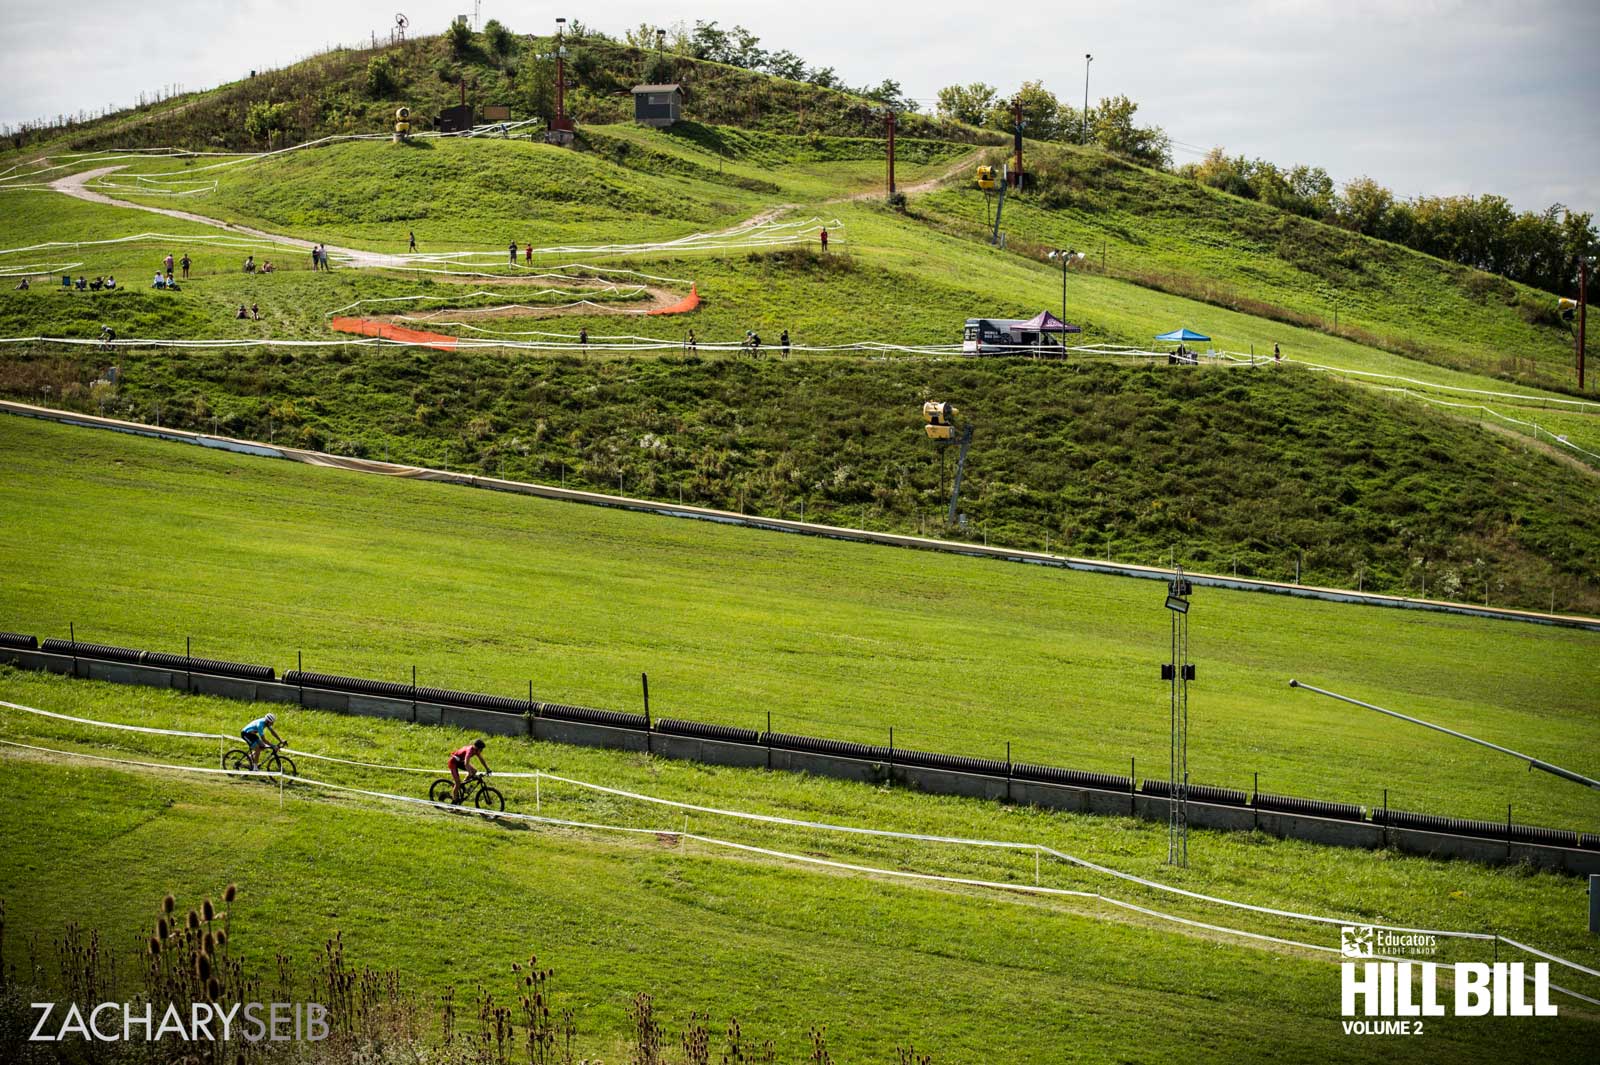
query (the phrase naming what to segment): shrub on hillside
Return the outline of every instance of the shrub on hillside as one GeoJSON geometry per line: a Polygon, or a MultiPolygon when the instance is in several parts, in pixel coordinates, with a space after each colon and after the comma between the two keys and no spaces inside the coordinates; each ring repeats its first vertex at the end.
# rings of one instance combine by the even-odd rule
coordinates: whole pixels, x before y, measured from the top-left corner
{"type": "Polygon", "coordinates": [[[398,82],[393,58],[387,55],[380,55],[369,60],[366,70],[366,82],[368,94],[375,99],[391,99],[398,91],[398,82]]]}

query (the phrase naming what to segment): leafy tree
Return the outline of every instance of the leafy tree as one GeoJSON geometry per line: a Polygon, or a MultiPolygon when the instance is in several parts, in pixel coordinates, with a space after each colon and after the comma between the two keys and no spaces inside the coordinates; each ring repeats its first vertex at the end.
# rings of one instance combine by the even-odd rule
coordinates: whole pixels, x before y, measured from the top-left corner
{"type": "Polygon", "coordinates": [[[366,71],[366,81],[368,94],[375,99],[388,99],[396,95],[398,90],[398,82],[393,58],[389,55],[373,56],[368,63],[366,71]]]}
{"type": "Polygon", "coordinates": [[[1123,94],[1101,100],[1091,116],[1090,125],[1094,140],[1102,147],[1111,152],[1151,166],[1164,167],[1170,163],[1170,139],[1160,127],[1139,127],[1132,121],[1139,106],[1123,94]]]}
{"type": "Polygon", "coordinates": [[[951,85],[940,89],[937,94],[937,112],[941,117],[973,125],[982,125],[988,113],[995,107],[997,91],[994,87],[982,82],[975,82],[965,86],[951,85]]]}
{"type": "Polygon", "coordinates": [[[805,81],[823,88],[838,89],[843,87],[843,83],[833,67],[811,68],[805,75],[805,81]]]}
{"type": "Polygon", "coordinates": [[[1025,81],[1014,96],[995,100],[982,123],[987,127],[1009,133],[1013,132],[1015,123],[1013,108],[1014,101],[1020,100],[1024,136],[1034,139],[1045,140],[1058,139],[1060,104],[1054,94],[1043,88],[1042,82],[1036,81],[1025,81]]]}
{"type": "Polygon", "coordinates": [[[716,21],[705,22],[696,20],[691,38],[692,54],[697,59],[726,63],[731,62],[731,44],[728,32],[721,30],[716,21]]]}
{"type": "Polygon", "coordinates": [[[1364,176],[1345,183],[1339,211],[1339,219],[1341,223],[1357,232],[1373,237],[1384,237],[1389,233],[1387,228],[1394,206],[1394,197],[1390,190],[1369,177],[1364,176]]]}
{"type": "Polygon", "coordinates": [[[287,102],[275,103],[264,101],[252,105],[247,113],[245,121],[245,131],[253,139],[266,139],[270,145],[273,135],[288,128],[290,119],[290,106],[287,102]]]}
{"type": "Polygon", "coordinates": [[[485,24],[483,32],[484,38],[492,54],[502,60],[511,54],[515,41],[513,33],[505,26],[496,19],[490,19],[485,24]]]}
{"type": "Polygon", "coordinates": [[[459,58],[463,58],[469,55],[472,49],[473,41],[473,34],[469,24],[463,18],[458,18],[449,25],[446,37],[454,55],[459,58]]]}
{"type": "Polygon", "coordinates": [[[646,22],[642,22],[636,27],[624,31],[624,43],[632,47],[642,50],[653,49],[656,44],[656,27],[646,22]]]}
{"type": "Polygon", "coordinates": [[[884,104],[891,109],[900,112],[916,112],[919,107],[917,102],[904,96],[900,83],[893,79],[885,78],[877,87],[866,87],[856,90],[857,94],[884,104]]]}
{"type": "Polygon", "coordinates": [[[806,65],[803,58],[786,49],[770,54],[767,58],[765,70],[774,76],[795,81],[805,80],[806,65]]]}

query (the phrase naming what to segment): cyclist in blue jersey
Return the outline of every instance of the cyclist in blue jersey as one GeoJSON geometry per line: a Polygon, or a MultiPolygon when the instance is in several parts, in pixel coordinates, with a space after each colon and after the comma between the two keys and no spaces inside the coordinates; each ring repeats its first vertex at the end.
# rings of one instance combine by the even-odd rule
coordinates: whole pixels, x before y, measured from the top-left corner
{"type": "Polygon", "coordinates": [[[270,732],[273,738],[277,740],[277,746],[286,743],[273,727],[276,720],[275,713],[270,713],[251,722],[240,732],[249,747],[249,758],[251,770],[257,770],[258,764],[259,752],[273,745],[268,743],[265,735],[270,732]]]}

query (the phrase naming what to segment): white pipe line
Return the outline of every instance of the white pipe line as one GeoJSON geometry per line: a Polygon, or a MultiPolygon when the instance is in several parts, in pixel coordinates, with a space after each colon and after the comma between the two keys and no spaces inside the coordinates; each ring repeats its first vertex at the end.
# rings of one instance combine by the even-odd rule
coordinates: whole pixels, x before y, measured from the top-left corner
{"type": "Polygon", "coordinates": [[[1291,679],[1288,686],[1315,693],[1367,709],[1439,732],[1513,757],[1528,763],[1530,769],[1536,768],[1548,773],[1595,790],[1600,790],[1600,781],[1521,753],[1514,750],[1428,721],[1291,679]]]}

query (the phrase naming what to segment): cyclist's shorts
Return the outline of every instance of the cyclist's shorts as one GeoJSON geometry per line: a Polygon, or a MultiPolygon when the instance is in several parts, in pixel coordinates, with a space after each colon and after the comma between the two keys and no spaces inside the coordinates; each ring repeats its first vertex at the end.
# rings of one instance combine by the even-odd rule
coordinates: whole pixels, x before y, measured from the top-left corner
{"type": "Polygon", "coordinates": [[[250,729],[246,729],[241,732],[241,736],[246,742],[252,746],[265,746],[267,745],[263,735],[260,730],[250,729]]]}

